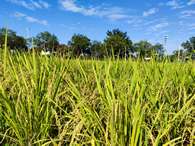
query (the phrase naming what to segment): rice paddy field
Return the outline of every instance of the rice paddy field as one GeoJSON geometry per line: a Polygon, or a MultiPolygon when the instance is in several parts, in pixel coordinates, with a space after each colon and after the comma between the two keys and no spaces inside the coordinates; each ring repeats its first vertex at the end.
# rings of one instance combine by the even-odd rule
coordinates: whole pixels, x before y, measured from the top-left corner
{"type": "Polygon", "coordinates": [[[148,62],[138,60],[133,62],[130,58],[126,60],[112,60],[108,58],[102,61],[82,59],[78,58],[74,59],[52,56],[39,56],[34,53],[20,53],[10,54],[5,47],[4,51],[0,50],[0,145],[19,145],[23,146],[32,145],[41,145],[45,146],[54,145],[86,145],[97,146],[101,145],[132,146],[184,145],[195,146],[195,62],[175,62],[171,63],[167,61],[159,62],[154,59],[148,62]]]}

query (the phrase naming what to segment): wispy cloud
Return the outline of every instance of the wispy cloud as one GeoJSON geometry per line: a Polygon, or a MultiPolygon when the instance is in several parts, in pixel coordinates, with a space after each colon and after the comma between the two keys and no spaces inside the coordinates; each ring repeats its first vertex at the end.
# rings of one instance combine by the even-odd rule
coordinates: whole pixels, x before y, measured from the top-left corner
{"type": "Polygon", "coordinates": [[[133,19],[133,20],[124,21],[129,24],[135,24],[133,25],[134,27],[141,26],[140,23],[144,21],[140,20],[133,19]]]}
{"type": "Polygon", "coordinates": [[[46,2],[41,0],[38,1],[40,2],[37,2],[33,0],[31,0],[27,2],[23,0],[5,0],[14,4],[16,4],[22,6],[30,10],[36,10],[36,8],[41,9],[42,7],[47,8],[51,7],[49,6],[51,5],[46,2]]]}
{"type": "Polygon", "coordinates": [[[180,18],[184,18],[191,17],[194,13],[195,15],[195,11],[193,10],[187,10],[183,11],[179,14],[181,14],[180,17],[180,18]]]}
{"type": "Polygon", "coordinates": [[[195,4],[195,0],[192,0],[188,2],[187,5],[191,5],[195,4]]]}
{"type": "Polygon", "coordinates": [[[49,25],[48,24],[46,20],[42,20],[42,21],[37,19],[37,18],[32,17],[27,15],[23,13],[17,12],[16,12],[10,16],[20,19],[24,19],[28,22],[33,22],[45,25],[49,25]]]}
{"type": "Polygon", "coordinates": [[[135,22],[135,20],[130,20],[126,21],[128,24],[131,24],[135,22]]]}
{"type": "Polygon", "coordinates": [[[181,14],[195,14],[195,10],[185,10],[187,11],[182,11],[181,14]]]}
{"type": "Polygon", "coordinates": [[[169,30],[165,30],[161,31],[155,34],[157,36],[168,33],[169,32],[171,31],[169,30]]]}
{"type": "Polygon", "coordinates": [[[120,14],[110,14],[112,15],[108,15],[108,18],[111,20],[113,20],[125,18],[129,18],[131,16],[120,14]]]}
{"type": "Polygon", "coordinates": [[[80,13],[86,16],[96,16],[100,17],[107,16],[110,20],[114,20],[119,19],[133,17],[125,14],[125,13],[129,11],[130,10],[125,10],[125,9],[120,7],[116,7],[106,8],[107,7],[102,8],[103,5],[94,7],[94,6],[85,7],[85,6],[77,4],[77,1],[75,0],[59,0],[58,2],[60,5],[60,9],[66,11],[70,11],[76,13],[80,13]]]}
{"type": "Polygon", "coordinates": [[[43,5],[43,7],[47,8],[48,9],[51,5],[48,3],[42,0],[39,0],[39,3],[43,5]]]}
{"type": "Polygon", "coordinates": [[[195,27],[190,27],[189,30],[191,30],[195,29],[195,27]]]}
{"type": "Polygon", "coordinates": [[[160,6],[163,6],[165,4],[161,2],[162,3],[157,4],[160,6]]]}
{"type": "Polygon", "coordinates": [[[30,10],[35,10],[35,8],[32,3],[27,3],[23,0],[5,0],[14,4],[20,5],[30,10]]]}
{"type": "Polygon", "coordinates": [[[195,23],[184,23],[183,21],[179,21],[179,25],[182,26],[184,27],[182,28],[189,27],[195,27],[195,23]]]}
{"type": "Polygon", "coordinates": [[[68,11],[77,12],[81,13],[85,15],[97,15],[99,11],[98,12],[98,7],[92,7],[88,9],[83,6],[78,6],[74,3],[77,1],[73,0],[59,0],[59,4],[60,4],[62,10],[68,11]]]}
{"type": "Polygon", "coordinates": [[[169,6],[173,7],[170,9],[177,9],[185,7],[186,6],[180,5],[183,3],[179,2],[181,0],[171,0],[173,1],[169,1],[166,3],[161,3],[157,4],[160,6],[164,6],[164,5],[169,6]]]}
{"type": "Polygon", "coordinates": [[[36,7],[36,8],[40,8],[41,10],[42,7],[39,3],[32,0],[29,1],[33,4],[32,5],[36,7]]]}
{"type": "Polygon", "coordinates": [[[191,34],[194,35],[195,33],[195,32],[189,32],[190,36],[191,34]]]}
{"type": "Polygon", "coordinates": [[[192,24],[187,24],[187,26],[195,26],[195,23],[190,23],[192,24]]]}
{"type": "Polygon", "coordinates": [[[168,6],[172,6],[171,10],[172,9],[175,9],[182,8],[185,6],[181,6],[179,2],[175,0],[171,0],[173,1],[169,1],[165,4],[168,6]]]}
{"type": "Polygon", "coordinates": [[[73,27],[70,27],[63,24],[60,25],[60,26],[70,30],[75,30],[77,28],[73,27]]]}
{"type": "Polygon", "coordinates": [[[153,8],[148,11],[149,12],[144,12],[143,15],[145,18],[147,16],[158,12],[158,9],[157,8],[153,8]]]}
{"type": "Polygon", "coordinates": [[[183,26],[184,24],[184,22],[183,21],[179,21],[179,25],[183,26]]]}
{"type": "Polygon", "coordinates": [[[167,18],[160,18],[162,19],[158,19],[146,22],[144,25],[146,25],[159,21],[165,20],[167,18]]]}
{"type": "Polygon", "coordinates": [[[148,28],[147,31],[159,31],[157,30],[163,27],[166,27],[170,24],[166,22],[162,22],[164,23],[157,24],[148,28]]]}

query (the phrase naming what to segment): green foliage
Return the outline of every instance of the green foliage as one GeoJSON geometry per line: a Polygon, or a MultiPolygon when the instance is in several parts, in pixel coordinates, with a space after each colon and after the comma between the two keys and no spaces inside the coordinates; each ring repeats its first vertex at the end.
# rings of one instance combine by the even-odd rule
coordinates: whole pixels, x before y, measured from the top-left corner
{"type": "Polygon", "coordinates": [[[156,43],[153,47],[153,48],[152,52],[156,55],[157,55],[162,58],[164,57],[165,50],[164,49],[163,45],[159,43],[156,43]]]}
{"type": "Polygon", "coordinates": [[[93,41],[90,48],[91,56],[97,57],[101,55],[102,53],[102,43],[99,41],[95,41],[97,40],[93,41]]]}
{"type": "MultiPolygon", "coordinates": [[[[166,145],[179,143],[180,145],[194,144],[194,101],[195,97],[194,62],[189,64],[176,62],[172,63],[164,62],[159,63],[153,60],[146,62],[138,60],[134,62],[130,60],[116,60],[112,61],[107,58],[103,61],[95,60],[66,59],[61,57],[36,56],[33,50],[33,54],[18,53],[13,55],[7,53],[6,60],[6,70],[5,79],[0,71],[0,138],[3,146],[5,143],[24,145],[74,145],[78,144],[87,145],[93,144],[102,145],[131,145],[135,146],[144,144],[149,145],[166,145]]],[[[0,69],[2,70],[3,66],[2,61],[4,56],[0,53],[0,69]]]]}
{"type": "Polygon", "coordinates": [[[152,44],[148,43],[150,42],[144,41],[141,40],[140,42],[133,44],[134,50],[135,48],[136,53],[140,55],[140,57],[145,57],[143,58],[150,56],[151,56],[152,46],[152,44]]]}
{"type": "Polygon", "coordinates": [[[36,55],[33,46],[33,53],[23,53],[9,54],[5,48],[3,54],[0,50],[0,69],[5,71],[0,73],[0,145],[44,145],[110,145],[129,145],[133,146],[142,145],[191,145],[195,144],[194,124],[195,98],[195,73],[194,62],[187,63],[183,62],[178,62],[170,63],[165,60],[159,63],[153,59],[149,62],[140,61],[139,58],[135,61],[130,60],[112,60],[106,57],[104,61],[96,60],[74,59],[52,56],[49,57],[36,55]]]}
{"type": "MultiPolygon", "coordinates": [[[[7,46],[11,49],[23,49],[27,47],[26,44],[27,43],[25,38],[24,38],[21,36],[17,36],[15,31],[8,29],[7,32],[7,46]]],[[[0,48],[3,47],[4,43],[5,43],[5,40],[6,28],[1,28],[0,31],[0,48]]]]}
{"type": "Polygon", "coordinates": [[[59,44],[57,36],[53,35],[55,34],[51,34],[47,31],[43,31],[45,32],[38,33],[36,37],[34,38],[34,42],[36,46],[39,46],[43,48],[48,48],[52,49],[53,48],[59,44]]]}
{"type": "Polygon", "coordinates": [[[90,55],[91,51],[90,53],[90,48],[89,48],[91,44],[90,39],[85,36],[81,34],[74,34],[71,39],[72,40],[68,41],[68,45],[70,48],[73,56],[78,56],[82,55],[82,56],[86,55],[90,55]]]}
{"type": "Polygon", "coordinates": [[[57,47],[56,53],[59,55],[69,55],[69,50],[68,46],[67,46],[63,44],[59,44],[57,47]]]}
{"type": "Polygon", "coordinates": [[[188,56],[192,54],[193,57],[195,57],[195,52],[193,50],[195,47],[195,37],[191,37],[189,41],[183,42],[181,46],[183,46],[183,48],[187,50],[186,56],[187,54],[188,56]]]}
{"type": "Polygon", "coordinates": [[[133,52],[132,42],[129,37],[128,35],[127,37],[127,32],[123,32],[118,29],[114,29],[113,31],[109,31],[108,29],[107,34],[107,36],[105,40],[104,41],[105,44],[107,49],[108,55],[111,55],[112,53],[112,48],[113,50],[115,55],[119,55],[121,57],[125,55],[125,54],[129,54],[129,50],[132,54],[133,52]],[[125,51],[126,49],[126,53],[125,51]]]}
{"type": "Polygon", "coordinates": [[[179,50],[181,51],[175,50],[173,51],[173,55],[172,55],[174,59],[178,58],[179,57],[181,59],[185,57],[184,54],[184,50],[179,50]]]}

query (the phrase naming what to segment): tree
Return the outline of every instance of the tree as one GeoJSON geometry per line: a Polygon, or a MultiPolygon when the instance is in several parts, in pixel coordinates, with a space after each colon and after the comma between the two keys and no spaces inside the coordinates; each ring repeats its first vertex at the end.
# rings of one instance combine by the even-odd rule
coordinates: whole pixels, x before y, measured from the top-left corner
{"type": "Polygon", "coordinates": [[[190,41],[183,42],[181,46],[183,46],[183,47],[187,52],[186,56],[187,55],[193,54],[191,55],[194,56],[195,56],[195,53],[193,49],[195,49],[195,37],[191,37],[190,40],[190,41]]]}
{"type": "Polygon", "coordinates": [[[2,48],[5,42],[5,36],[1,34],[0,35],[0,48],[2,48]]]}
{"type": "Polygon", "coordinates": [[[58,39],[53,33],[52,35],[47,31],[43,31],[45,32],[38,33],[36,37],[35,38],[34,42],[36,46],[39,46],[43,48],[49,48],[51,49],[56,47],[54,46],[57,46],[59,44],[58,39]]]}
{"type": "Polygon", "coordinates": [[[56,53],[59,55],[67,55],[69,53],[68,50],[68,46],[64,44],[59,44],[57,47],[56,53]]]}
{"type": "Polygon", "coordinates": [[[17,49],[22,49],[27,48],[26,43],[27,45],[27,41],[24,37],[20,36],[16,36],[14,42],[14,47],[17,49]]]}
{"type": "Polygon", "coordinates": [[[174,59],[180,57],[181,58],[184,54],[184,50],[179,50],[181,51],[175,50],[173,52],[172,58],[174,59]]]}
{"type": "Polygon", "coordinates": [[[154,55],[158,55],[161,59],[162,58],[164,57],[164,53],[165,51],[163,45],[159,43],[156,43],[153,47],[154,51],[153,49],[154,55]]]}
{"type": "Polygon", "coordinates": [[[92,43],[90,48],[91,56],[93,56],[97,57],[99,53],[100,54],[101,54],[102,48],[102,43],[99,41],[94,40],[92,43]]]}
{"type": "Polygon", "coordinates": [[[151,52],[152,46],[149,42],[145,41],[143,41],[141,40],[140,42],[136,43],[133,45],[135,50],[140,56],[141,57],[145,57],[143,58],[150,56],[148,55],[152,55],[150,54],[151,52]]]}
{"type": "MultiPolygon", "coordinates": [[[[15,31],[8,29],[7,32],[7,46],[12,49],[19,49],[26,48],[26,40],[25,38],[21,36],[17,36],[15,31]]],[[[5,28],[1,28],[0,31],[0,47],[2,47],[4,45],[5,41],[5,34],[6,30],[5,28]]]]}
{"type": "Polygon", "coordinates": [[[125,55],[125,54],[129,54],[129,51],[133,52],[133,49],[132,42],[128,36],[127,37],[127,32],[123,32],[118,29],[114,29],[113,31],[109,31],[108,29],[107,34],[107,36],[105,40],[104,41],[104,45],[106,45],[107,50],[108,54],[111,54],[112,52],[112,47],[114,51],[114,55],[119,55],[121,57],[125,55]]]}
{"type": "Polygon", "coordinates": [[[75,56],[76,54],[77,56],[84,55],[90,55],[90,51],[89,46],[91,45],[90,40],[90,39],[85,36],[81,34],[74,34],[71,39],[72,40],[68,41],[68,46],[69,46],[71,50],[73,55],[75,56]]]}

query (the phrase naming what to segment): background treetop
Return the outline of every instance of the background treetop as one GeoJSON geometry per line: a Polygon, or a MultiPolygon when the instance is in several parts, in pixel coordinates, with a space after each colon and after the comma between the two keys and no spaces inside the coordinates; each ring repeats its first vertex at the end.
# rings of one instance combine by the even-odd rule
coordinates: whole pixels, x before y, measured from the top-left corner
{"type": "Polygon", "coordinates": [[[124,55],[129,53],[130,52],[128,51],[133,52],[133,45],[132,41],[131,41],[129,36],[127,36],[127,32],[123,32],[118,29],[115,29],[111,31],[108,30],[106,34],[107,34],[106,39],[104,39],[104,43],[106,46],[108,54],[110,54],[112,52],[112,48],[114,50],[114,54],[117,55],[121,56],[120,57],[124,56],[124,55]]]}

